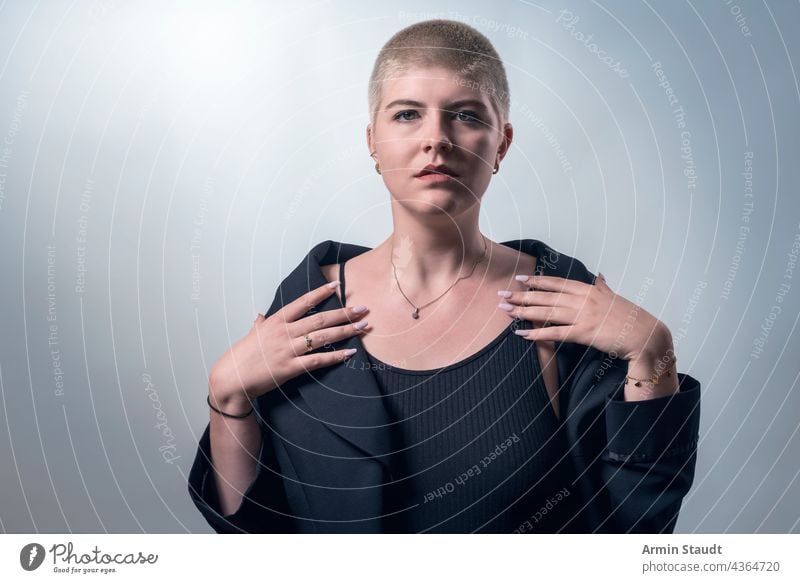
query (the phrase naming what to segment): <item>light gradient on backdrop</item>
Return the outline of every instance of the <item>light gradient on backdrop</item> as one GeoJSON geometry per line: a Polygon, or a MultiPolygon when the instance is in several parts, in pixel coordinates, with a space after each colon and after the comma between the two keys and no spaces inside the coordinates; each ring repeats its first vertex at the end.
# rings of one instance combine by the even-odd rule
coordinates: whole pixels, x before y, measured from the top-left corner
{"type": "Polygon", "coordinates": [[[367,78],[378,49],[393,33],[417,20],[440,17],[465,21],[489,36],[507,65],[516,141],[484,198],[481,227],[492,239],[538,238],[605,274],[612,288],[662,319],[673,332],[679,369],[703,383],[701,435],[695,483],[683,506],[676,532],[800,532],[798,310],[800,99],[798,83],[800,5],[795,2],[522,2],[437,2],[403,2],[401,8],[375,2],[197,3],[95,1],[54,3],[4,2],[0,7],[0,200],[2,331],[0,339],[0,530],[4,532],[210,532],[186,493],[186,477],[209,414],[205,401],[208,368],[272,301],[277,285],[315,243],[328,239],[374,246],[391,232],[389,195],[373,168],[365,142],[367,78]]]}

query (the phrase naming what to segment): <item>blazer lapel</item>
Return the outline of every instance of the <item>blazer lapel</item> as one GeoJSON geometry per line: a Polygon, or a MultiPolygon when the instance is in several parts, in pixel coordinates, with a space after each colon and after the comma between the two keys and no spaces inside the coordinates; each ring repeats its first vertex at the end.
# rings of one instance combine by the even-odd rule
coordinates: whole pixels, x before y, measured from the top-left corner
{"type": "MultiPolygon", "coordinates": [[[[304,379],[298,379],[298,391],[317,419],[338,435],[368,455],[380,461],[391,474],[392,469],[387,456],[392,452],[388,427],[391,421],[383,403],[382,397],[374,374],[370,369],[361,340],[357,336],[332,344],[327,350],[341,350],[352,347],[359,350],[345,363],[307,372],[304,379]]],[[[343,262],[368,250],[367,247],[339,243],[328,240],[317,245],[310,251],[306,258],[284,282],[287,287],[275,301],[282,306],[284,298],[289,302],[307,292],[323,285],[327,281],[320,269],[321,265],[343,262]]],[[[335,293],[307,313],[339,309],[344,307],[335,293]]]]}
{"type": "MultiPolygon", "coordinates": [[[[556,342],[555,354],[560,386],[559,411],[559,418],[564,419],[567,424],[572,423],[575,416],[568,414],[575,405],[573,400],[580,397],[566,388],[575,385],[576,381],[581,378],[586,368],[595,365],[595,361],[602,358],[602,353],[593,347],[569,342],[556,342]]],[[[537,257],[535,274],[575,280],[594,285],[596,276],[589,272],[581,261],[555,250],[541,241],[534,239],[526,239],[506,242],[502,244],[537,257]]]]}

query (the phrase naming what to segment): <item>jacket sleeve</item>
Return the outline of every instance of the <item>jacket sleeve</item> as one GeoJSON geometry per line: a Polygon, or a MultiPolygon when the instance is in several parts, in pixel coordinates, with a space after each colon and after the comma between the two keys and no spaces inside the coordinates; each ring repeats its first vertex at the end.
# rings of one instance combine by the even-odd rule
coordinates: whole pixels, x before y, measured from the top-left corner
{"type": "Polygon", "coordinates": [[[614,362],[601,376],[596,371],[589,377],[588,388],[576,388],[584,408],[582,425],[586,435],[595,439],[595,445],[582,447],[581,488],[591,498],[595,508],[593,532],[672,533],[684,497],[693,483],[699,430],[700,406],[700,383],[688,374],[678,373],[679,391],[673,395],[638,401],[624,401],[624,377],[627,372],[627,362],[608,358],[605,362],[614,362]]]}
{"type": "Polygon", "coordinates": [[[262,443],[254,480],[244,493],[241,505],[233,514],[221,515],[215,477],[212,465],[210,445],[210,422],[206,427],[200,440],[196,455],[189,475],[188,488],[193,502],[213,529],[218,533],[285,533],[296,532],[296,524],[289,509],[280,473],[275,462],[274,449],[269,431],[265,430],[265,426],[259,415],[259,425],[262,435],[262,443]]]}

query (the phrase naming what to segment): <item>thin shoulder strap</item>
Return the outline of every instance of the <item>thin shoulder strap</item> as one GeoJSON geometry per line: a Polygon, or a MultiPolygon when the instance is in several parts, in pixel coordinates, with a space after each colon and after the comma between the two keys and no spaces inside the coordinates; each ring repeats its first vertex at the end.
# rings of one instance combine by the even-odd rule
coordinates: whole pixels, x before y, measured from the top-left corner
{"type": "Polygon", "coordinates": [[[346,306],[345,281],[345,261],[339,264],[340,269],[339,270],[339,276],[341,296],[341,301],[343,306],[346,306]]]}

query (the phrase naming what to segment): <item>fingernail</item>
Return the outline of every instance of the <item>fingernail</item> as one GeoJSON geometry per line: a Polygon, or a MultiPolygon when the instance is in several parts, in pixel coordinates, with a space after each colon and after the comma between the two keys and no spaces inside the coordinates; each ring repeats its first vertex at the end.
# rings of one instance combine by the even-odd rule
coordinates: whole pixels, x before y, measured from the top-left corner
{"type": "Polygon", "coordinates": [[[340,281],[338,280],[334,281],[333,281],[327,284],[327,288],[328,287],[332,289],[336,288],[339,285],[340,281]]]}
{"type": "Polygon", "coordinates": [[[518,335],[523,337],[527,337],[529,333],[529,330],[515,330],[514,333],[518,335]]]}
{"type": "Polygon", "coordinates": [[[501,302],[498,306],[500,308],[507,311],[510,311],[514,309],[514,306],[505,302],[501,302]]]}
{"type": "Polygon", "coordinates": [[[367,307],[364,305],[358,305],[354,307],[353,307],[352,311],[357,314],[366,311],[367,307]]]}
{"type": "Polygon", "coordinates": [[[530,276],[524,275],[516,275],[515,278],[518,281],[524,282],[528,281],[529,277],[530,276]]]}
{"type": "Polygon", "coordinates": [[[344,350],[344,355],[346,356],[350,356],[356,353],[358,349],[352,348],[344,350]]]}
{"type": "Polygon", "coordinates": [[[506,299],[511,297],[512,296],[512,292],[507,290],[501,290],[497,292],[498,295],[503,297],[506,298],[506,299]]]}
{"type": "Polygon", "coordinates": [[[367,320],[363,320],[359,322],[355,324],[354,323],[354,328],[360,330],[364,328],[368,325],[368,321],[367,320]]]}

